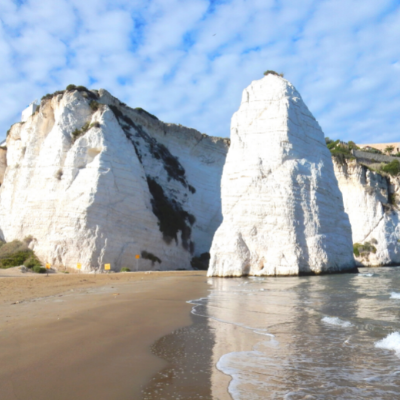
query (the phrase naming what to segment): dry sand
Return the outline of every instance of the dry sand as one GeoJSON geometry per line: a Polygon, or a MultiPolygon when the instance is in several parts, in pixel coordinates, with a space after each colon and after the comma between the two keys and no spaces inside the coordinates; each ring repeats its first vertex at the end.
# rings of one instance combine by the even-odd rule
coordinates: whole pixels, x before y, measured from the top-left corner
{"type": "Polygon", "coordinates": [[[158,371],[166,366],[166,362],[151,354],[150,347],[156,340],[180,327],[191,325],[190,311],[192,306],[185,301],[208,295],[205,272],[193,271],[105,274],[98,275],[80,274],[69,275],[59,274],[42,275],[32,274],[12,277],[13,272],[0,271],[0,285],[0,396],[2,400],[42,400],[85,399],[108,400],[141,399],[141,387],[158,371]]]}

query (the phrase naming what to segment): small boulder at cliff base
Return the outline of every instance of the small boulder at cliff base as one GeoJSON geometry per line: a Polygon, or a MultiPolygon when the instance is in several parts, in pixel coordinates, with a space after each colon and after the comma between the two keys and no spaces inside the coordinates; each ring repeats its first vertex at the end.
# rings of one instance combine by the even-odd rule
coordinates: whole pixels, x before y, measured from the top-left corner
{"type": "Polygon", "coordinates": [[[221,187],[223,221],[213,238],[208,276],[281,275],[294,275],[348,272],[356,272],[353,254],[351,228],[348,217],[344,212],[343,201],[334,172],[330,153],[325,144],[324,135],[319,125],[306,106],[297,90],[286,80],[279,76],[269,74],[260,80],[254,81],[244,90],[239,110],[233,115],[231,123],[231,144],[223,171],[221,187]]]}

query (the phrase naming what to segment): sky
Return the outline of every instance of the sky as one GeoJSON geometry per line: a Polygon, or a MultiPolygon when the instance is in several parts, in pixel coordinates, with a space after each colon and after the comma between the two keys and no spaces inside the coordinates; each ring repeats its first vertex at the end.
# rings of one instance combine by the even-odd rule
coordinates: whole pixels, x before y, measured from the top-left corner
{"type": "Polygon", "coordinates": [[[0,0],[0,138],[4,138],[11,124],[19,121],[21,111],[30,103],[48,93],[63,89],[69,84],[83,85],[95,89],[104,88],[132,107],[142,107],[163,121],[181,124],[213,136],[229,137],[231,116],[240,105],[242,91],[254,80],[262,79],[264,70],[274,70],[281,73],[295,86],[327,137],[360,143],[400,141],[400,0],[125,0],[0,0]]]}

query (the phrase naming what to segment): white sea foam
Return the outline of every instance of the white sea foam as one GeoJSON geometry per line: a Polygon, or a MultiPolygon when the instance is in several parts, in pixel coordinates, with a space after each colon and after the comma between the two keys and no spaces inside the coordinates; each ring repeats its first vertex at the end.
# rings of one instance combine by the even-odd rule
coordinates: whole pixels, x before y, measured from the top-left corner
{"type": "Polygon", "coordinates": [[[244,351],[242,352],[233,352],[223,355],[216,364],[217,369],[227,375],[233,377],[228,386],[228,390],[233,400],[258,400],[270,398],[271,392],[271,383],[268,377],[274,373],[270,371],[269,366],[274,364],[270,357],[266,354],[256,351],[244,351]],[[256,393],[252,393],[252,390],[248,387],[256,389],[256,393]],[[252,371],[256,371],[260,373],[253,374],[252,371]]]}
{"type": "Polygon", "coordinates": [[[328,324],[344,327],[345,328],[353,326],[350,322],[341,320],[340,318],[336,317],[324,317],[323,319],[322,317],[322,321],[328,324]]]}
{"type": "Polygon", "coordinates": [[[375,347],[378,348],[386,349],[395,351],[396,355],[400,358],[400,333],[398,332],[394,332],[390,334],[385,338],[375,343],[375,347]]]}
{"type": "Polygon", "coordinates": [[[283,400],[298,400],[303,399],[312,400],[316,398],[307,393],[300,390],[300,391],[286,393],[283,400]]]}
{"type": "Polygon", "coordinates": [[[394,299],[400,299],[400,293],[395,292],[391,292],[391,297],[389,298],[394,299]]]}
{"type": "Polygon", "coordinates": [[[366,273],[364,274],[360,274],[360,276],[367,277],[371,277],[375,275],[372,273],[366,273]]]}

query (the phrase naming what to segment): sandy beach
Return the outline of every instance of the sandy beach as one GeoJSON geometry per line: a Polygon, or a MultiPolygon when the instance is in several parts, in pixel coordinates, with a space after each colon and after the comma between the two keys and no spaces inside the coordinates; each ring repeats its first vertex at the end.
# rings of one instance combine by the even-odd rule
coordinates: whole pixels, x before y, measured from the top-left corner
{"type": "Polygon", "coordinates": [[[207,296],[207,286],[205,272],[193,271],[105,274],[50,274],[49,276],[33,274],[15,274],[0,270],[0,397],[5,400],[82,399],[142,399],[142,388],[156,372],[166,367],[167,362],[152,354],[151,347],[157,340],[179,328],[190,326],[192,319],[190,314],[191,306],[185,301],[207,296]]]}

